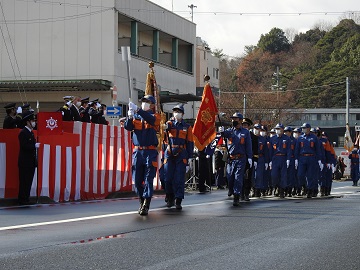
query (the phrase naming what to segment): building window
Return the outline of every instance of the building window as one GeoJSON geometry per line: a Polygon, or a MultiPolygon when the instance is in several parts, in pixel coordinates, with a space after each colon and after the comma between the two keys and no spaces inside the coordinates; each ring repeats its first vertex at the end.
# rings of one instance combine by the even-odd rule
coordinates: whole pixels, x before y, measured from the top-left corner
{"type": "Polygon", "coordinates": [[[316,120],[320,121],[321,119],[321,114],[317,114],[316,119],[316,120]]]}
{"type": "Polygon", "coordinates": [[[360,120],[360,114],[356,114],[356,120],[360,120]]]}
{"type": "Polygon", "coordinates": [[[204,51],[204,60],[206,60],[206,51],[204,51]]]}
{"type": "Polygon", "coordinates": [[[333,120],[339,120],[337,118],[337,114],[333,114],[333,120]]]}

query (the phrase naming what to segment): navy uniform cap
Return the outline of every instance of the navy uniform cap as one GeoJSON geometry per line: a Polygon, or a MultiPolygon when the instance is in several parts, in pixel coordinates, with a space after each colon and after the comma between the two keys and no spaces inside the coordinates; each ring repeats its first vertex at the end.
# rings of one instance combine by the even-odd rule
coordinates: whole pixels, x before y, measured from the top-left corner
{"type": "Polygon", "coordinates": [[[261,126],[261,130],[266,131],[267,133],[268,130],[266,126],[261,126]]]}
{"type": "Polygon", "coordinates": [[[84,97],[86,98],[82,98],[81,101],[82,102],[89,102],[89,97],[84,97]]]}
{"type": "Polygon", "coordinates": [[[172,110],[174,111],[175,110],[180,110],[184,115],[184,109],[183,105],[177,105],[175,106],[174,106],[172,110]]]}
{"type": "Polygon", "coordinates": [[[284,125],[280,123],[278,123],[275,127],[275,129],[284,129],[284,125]]]}
{"type": "Polygon", "coordinates": [[[243,119],[243,115],[241,113],[237,112],[236,112],[231,116],[229,117],[232,118],[236,118],[243,119]]]}
{"type": "Polygon", "coordinates": [[[24,113],[22,117],[22,120],[25,122],[30,120],[34,120],[35,118],[35,116],[33,112],[28,111],[24,113]]]}
{"type": "Polygon", "coordinates": [[[304,124],[300,127],[303,128],[311,128],[311,125],[308,123],[302,123],[304,124]]]}
{"type": "Polygon", "coordinates": [[[310,132],[315,133],[317,132],[316,129],[317,128],[312,128],[311,127],[310,132]]]}
{"type": "Polygon", "coordinates": [[[276,133],[274,128],[270,130],[270,133],[276,133]]]}
{"type": "Polygon", "coordinates": [[[23,109],[29,109],[30,105],[31,104],[24,104],[24,105],[20,107],[23,109]]]}
{"type": "Polygon", "coordinates": [[[149,101],[153,104],[155,104],[156,103],[155,98],[151,95],[146,95],[140,99],[142,100],[140,101],[149,101]]]}
{"type": "Polygon", "coordinates": [[[292,131],[296,133],[301,133],[301,129],[300,128],[296,128],[292,131]]]}
{"type": "Polygon", "coordinates": [[[244,118],[242,122],[243,124],[246,123],[250,126],[254,124],[253,123],[249,118],[244,118]]]}
{"type": "Polygon", "coordinates": [[[257,129],[261,129],[261,125],[257,123],[257,124],[254,125],[254,128],[257,129]]]}
{"type": "Polygon", "coordinates": [[[284,129],[284,131],[287,131],[292,132],[293,130],[290,126],[286,126],[284,129]]]}
{"type": "Polygon", "coordinates": [[[6,105],[3,107],[6,109],[11,109],[16,107],[16,103],[10,103],[6,105]]]}

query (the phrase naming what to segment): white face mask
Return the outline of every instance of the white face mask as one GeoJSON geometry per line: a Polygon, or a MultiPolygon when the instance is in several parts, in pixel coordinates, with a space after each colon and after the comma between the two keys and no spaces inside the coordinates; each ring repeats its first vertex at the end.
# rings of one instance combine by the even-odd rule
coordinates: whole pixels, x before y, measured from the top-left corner
{"type": "Polygon", "coordinates": [[[280,129],[276,129],[275,132],[277,135],[281,135],[281,130],[280,129]]]}
{"type": "Polygon", "coordinates": [[[253,131],[255,135],[259,135],[259,133],[260,133],[258,129],[254,129],[253,131]]]}
{"type": "Polygon", "coordinates": [[[272,133],[271,134],[270,132],[270,137],[272,137],[276,135],[272,133]]]}
{"type": "Polygon", "coordinates": [[[260,131],[260,135],[263,137],[267,136],[266,135],[266,132],[264,131],[260,131]]]}
{"type": "Polygon", "coordinates": [[[306,134],[310,133],[309,132],[309,128],[302,128],[302,132],[306,134]]]}
{"type": "Polygon", "coordinates": [[[142,110],[147,111],[150,109],[150,104],[145,102],[142,102],[141,106],[142,110]]]}
{"type": "Polygon", "coordinates": [[[32,128],[35,128],[36,124],[36,122],[32,121],[31,120],[31,124],[32,128]]]}
{"type": "Polygon", "coordinates": [[[299,133],[295,132],[297,133],[293,133],[293,136],[296,140],[299,136],[299,133]]]}
{"type": "Polygon", "coordinates": [[[178,112],[174,112],[173,115],[175,119],[180,120],[181,120],[183,116],[182,113],[178,112]]]}
{"type": "Polygon", "coordinates": [[[81,106],[81,102],[79,100],[77,103],[76,101],[76,106],[79,108],[81,106]]]}

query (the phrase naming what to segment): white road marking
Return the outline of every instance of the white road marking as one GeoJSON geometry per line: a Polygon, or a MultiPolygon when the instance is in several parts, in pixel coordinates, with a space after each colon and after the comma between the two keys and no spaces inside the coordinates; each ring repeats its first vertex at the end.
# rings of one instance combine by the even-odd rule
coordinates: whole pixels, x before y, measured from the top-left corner
{"type": "MultiPolygon", "coordinates": [[[[112,217],[129,215],[134,214],[138,214],[138,211],[128,211],[130,212],[125,212],[108,214],[93,216],[84,217],[68,219],[52,221],[41,222],[37,223],[33,223],[18,225],[8,226],[4,227],[0,227],[0,231],[2,231],[18,229],[34,227],[50,225],[58,224],[75,222],[88,220],[92,220],[112,217]]],[[[203,203],[188,205],[183,205],[183,208],[195,206],[199,206],[224,203],[224,201],[220,201],[216,202],[211,202],[203,203]]],[[[162,207],[160,208],[150,209],[151,212],[165,209],[169,209],[166,207],[162,207]]]]}

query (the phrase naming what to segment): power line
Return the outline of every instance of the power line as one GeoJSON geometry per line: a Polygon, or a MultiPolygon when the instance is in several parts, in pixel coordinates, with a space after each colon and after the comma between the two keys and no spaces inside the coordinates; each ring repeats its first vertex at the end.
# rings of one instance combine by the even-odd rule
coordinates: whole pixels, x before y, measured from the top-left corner
{"type": "Polygon", "coordinates": [[[279,92],[283,93],[288,92],[294,92],[301,91],[318,89],[319,88],[330,87],[346,83],[346,81],[342,81],[340,82],[330,83],[325,85],[321,85],[313,86],[305,88],[301,88],[289,90],[281,91],[265,91],[261,92],[253,91],[245,91],[247,92],[241,91],[234,92],[228,91],[221,91],[221,94],[261,94],[273,94],[279,92]]]}

